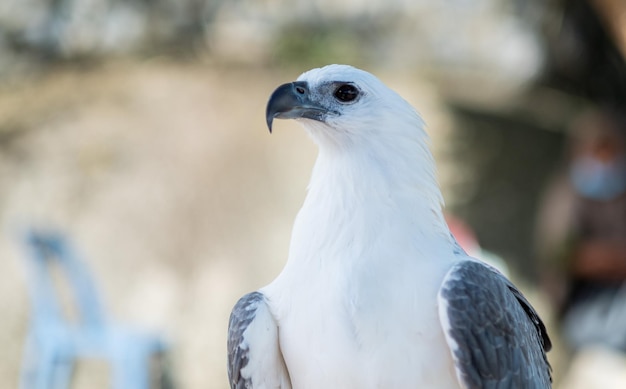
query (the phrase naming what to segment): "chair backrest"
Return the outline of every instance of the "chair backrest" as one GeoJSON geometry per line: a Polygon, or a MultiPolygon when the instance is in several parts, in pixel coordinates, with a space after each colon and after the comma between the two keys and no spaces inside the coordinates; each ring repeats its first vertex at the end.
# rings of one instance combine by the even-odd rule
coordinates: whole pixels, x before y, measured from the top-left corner
{"type": "Polygon", "coordinates": [[[98,328],[105,326],[105,316],[96,287],[86,266],[78,257],[65,238],[60,233],[30,230],[25,234],[24,241],[28,259],[28,268],[29,290],[31,295],[33,319],[36,325],[65,325],[67,321],[63,314],[51,273],[53,264],[57,264],[64,274],[69,284],[73,302],[77,307],[79,325],[98,328]]]}

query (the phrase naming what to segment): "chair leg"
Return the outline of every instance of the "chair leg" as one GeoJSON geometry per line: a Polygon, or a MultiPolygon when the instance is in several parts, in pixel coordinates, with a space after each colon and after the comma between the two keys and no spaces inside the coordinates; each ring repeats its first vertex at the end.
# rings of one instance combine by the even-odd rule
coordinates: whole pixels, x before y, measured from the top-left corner
{"type": "Polygon", "coordinates": [[[74,372],[74,358],[63,356],[63,358],[59,358],[58,354],[55,361],[53,369],[52,388],[57,389],[66,389],[70,388],[73,374],[74,372]]]}
{"type": "Polygon", "coordinates": [[[55,344],[49,343],[40,344],[39,347],[35,347],[35,341],[29,338],[26,343],[20,376],[20,389],[66,389],[70,388],[74,367],[73,359],[65,355],[60,355],[58,348],[55,344]]]}
{"type": "Polygon", "coordinates": [[[127,349],[122,357],[115,360],[113,367],[113,389],[126,389],[130,388],[137,389],[149,389],[150,384],[149,363],[150,354],[142,349],[137,350],[127,349]]]}
{"type": "Polygon", "coordinates": [[[29,336],[26,341],[23,351],[22,363],[20,373],[20,380],[19,389],[28,389],[35,388],[35,381],[37,373],[37,358],[36,353],[34,349],[34,343],[33,339],[29,336]]]}
{"type": "Polygon", "coordinates": [[[34,355],[33,368],[29,381],[30,381],[29,386],[24,389],[48,389],[52,388],[52,383],[54,371],[56,348],[50,344],[46,344],[38,349],[37,355],[34,355]]]}

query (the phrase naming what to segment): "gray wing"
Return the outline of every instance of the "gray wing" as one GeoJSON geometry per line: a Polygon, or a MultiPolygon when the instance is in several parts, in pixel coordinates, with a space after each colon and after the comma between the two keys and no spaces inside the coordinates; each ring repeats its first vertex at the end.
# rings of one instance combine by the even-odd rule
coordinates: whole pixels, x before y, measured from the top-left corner
{"type": "Polygon", "coordinates": [[[445,278],[439,293],[439,316],[449,346],[452,352],[458,379],[466,389],[488,388],[507,389],[538,389],[551,388],[551,369],[545,353],[552,347],[545,327],[534,309],[513,284],[496,270],[477,261],[465,261],[457,264],[449,271],[445,278]]]}
{"type": "Polygon", "coordinates": [[[264,295],[258,291],[246,295],[237,302],[230,315],[227,346],[228,352],[228,376],[231,389],[262,389],[266,388],[279,389],[291,389],[290,379],[280,348],[278,337],[278,326],[269,309],[264,295]]]}

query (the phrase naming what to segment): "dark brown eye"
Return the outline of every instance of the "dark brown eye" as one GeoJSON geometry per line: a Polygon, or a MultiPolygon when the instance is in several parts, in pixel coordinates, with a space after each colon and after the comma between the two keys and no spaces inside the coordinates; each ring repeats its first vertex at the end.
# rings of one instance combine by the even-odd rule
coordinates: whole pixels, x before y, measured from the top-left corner
{"type": "Polygon", "coordinates": [[[356,99],[359,93],[358,89],[354,86],[349,84],[342,84],[335,90],[334,95],[339,101],[344,102],[350,102],[356,99]]]}

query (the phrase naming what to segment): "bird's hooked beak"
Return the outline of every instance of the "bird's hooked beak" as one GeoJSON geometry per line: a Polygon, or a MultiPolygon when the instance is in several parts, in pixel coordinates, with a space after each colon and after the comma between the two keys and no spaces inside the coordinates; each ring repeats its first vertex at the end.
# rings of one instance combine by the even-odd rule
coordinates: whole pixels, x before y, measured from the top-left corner
{"type": "Polygon", "coordinates": [[[310,93],[308,83],[304,81],[294,81],[296,82],[287,83],[280,86],[273,92],[268,102],[266,110],[266,120],[270,133],[272,132],[272,125],[275,118],[285,119],[306,118],[319,121],[323,121],[328,111],[328,110],[310,99],[310,93]]]}

